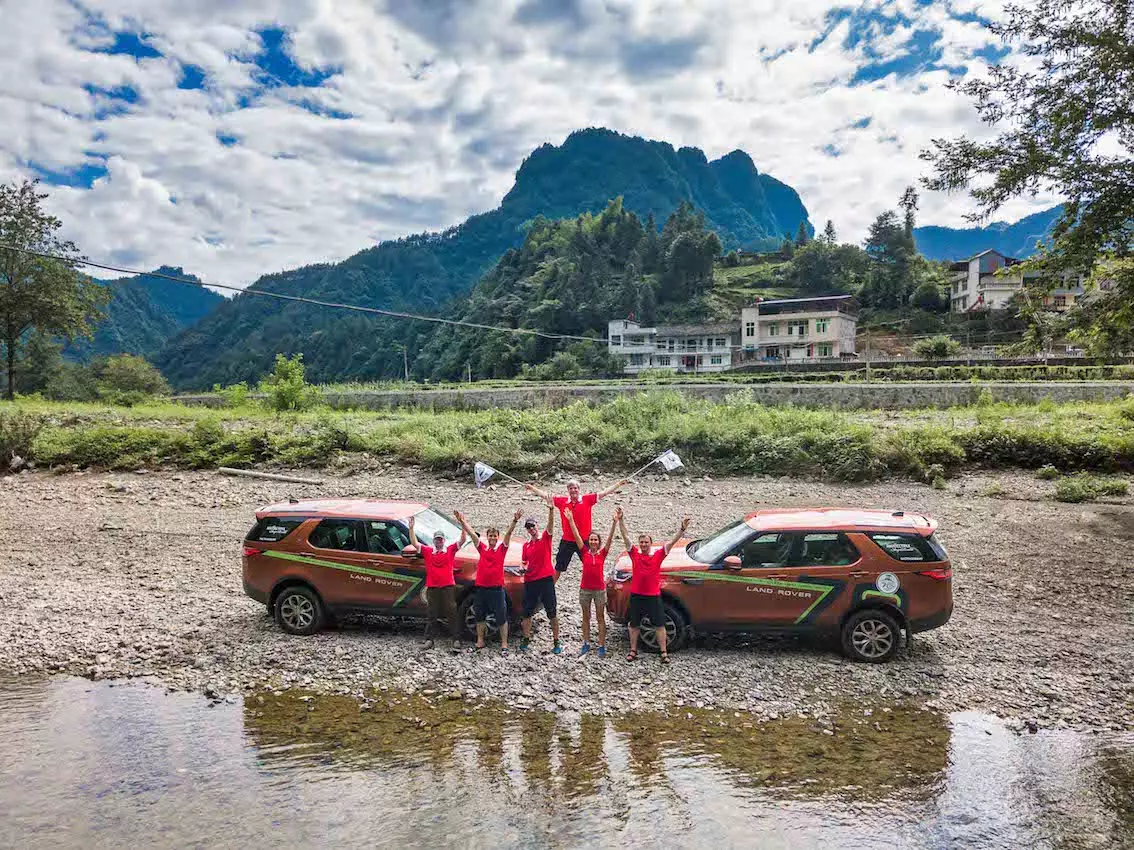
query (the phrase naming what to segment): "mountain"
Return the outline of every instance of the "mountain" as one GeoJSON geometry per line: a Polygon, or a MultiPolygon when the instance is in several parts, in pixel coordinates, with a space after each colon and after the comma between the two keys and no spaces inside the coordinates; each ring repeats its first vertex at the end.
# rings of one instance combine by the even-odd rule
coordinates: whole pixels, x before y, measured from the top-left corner
{"type": "Polygon", "coordinates": [[[1054,223],[1062,212],[1062,205],[1026,217],[1014,223],[996,222],[981,228],[952,228],[936,226],[917,227],[913,230],[918,251],[931,260],[955,260],[966,259],[986,249],[994,249],[1006,255],[1018,258],[1024,258],[1034,253],[1037,241],[1046,239],[1054,223]]]}
{"type": "MultiPolygon", "coordinates": [[[[196,323],[226,300],[222,296],[202,286],[190,286],[147,275],[98,282],[112,290],[111,299],[106,309],[106,318],[97,326],[93,339],[79,339],[64,347],[64,356],[71,360],[86,361],[94,357],[125,353],[153,356],[171,339],[186,328],[196,323]]],[[[160,267],[157,273],[197,280],[185,274],[181,268],[160,267]]]]}
{"type": "MultiPolygon", "coordinates": [[[[749,156],[739,150],[710,162],[701,150],[622,135],[603,128],[574,132],[559,146],[545,144],[526,157],[500,206],[441,233],[427,233],[384,242],[336,264],[317,265],[263,276],[249,288],[419,313],[456,312],[461,299],[507,250],[521,246],[533,220],[571,218],[583,213],[600,213],[612,198],[622,197],[624,208],[644,220],[663,221],[685,201],[703,212],[706,226],[717,233],[724,249],[777,247],[786,233],[795,233],[801,222],[813,233],[804,205],[792,188],[758,171],[749,156]]],[[[188,388],[256,379],[269,369],[276,353],[303,353],[311,380],[372,379],[401,375],[401,344],[414,353],[430,331],[416,323],[399,322],[241,294],[183,333],[163,349],[156,362],[175,387],[188,388]]]]}

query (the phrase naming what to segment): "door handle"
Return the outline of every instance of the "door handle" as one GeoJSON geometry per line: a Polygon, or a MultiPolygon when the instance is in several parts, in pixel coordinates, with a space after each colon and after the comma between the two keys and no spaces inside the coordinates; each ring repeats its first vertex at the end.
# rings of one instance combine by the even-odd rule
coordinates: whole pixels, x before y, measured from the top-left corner
{"type": "Polygon", "coordinates": [[[853,571],[848,574],[852,578],[862,578],[868,575],[868,573],[864,571],[853,571]]]}
{"type": "Polygon", "coordinates": [[[703,579],[683,577],[681,580],[683,584],[694,585],[701,585],[705,582],[703,579]]]}

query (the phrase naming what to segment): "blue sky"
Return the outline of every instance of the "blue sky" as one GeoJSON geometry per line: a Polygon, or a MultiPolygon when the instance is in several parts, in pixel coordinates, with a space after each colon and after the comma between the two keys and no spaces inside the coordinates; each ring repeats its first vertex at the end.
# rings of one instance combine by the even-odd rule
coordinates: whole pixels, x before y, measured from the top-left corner
{"type": "MultiPolygon", "coordinates": [[[[801,0],[384,0],[193,0],[39,0],[6,9],[0,54],[0,181],[36,175],[49,187],[51,207],[88,256],[149,267],[177,264],[216,282],[247,284],[266,271],[343,258],[382,239],[448,226],[499,203],[524,155],[544,142],[558,143],[574,129],[596,125],[703,149],[711,158],[743,148],[761,169],[798,188],[818,227],[830,217],[844,239],[860,240],[871,220],[924,172],[917,155],[935,137],[984,132],[967,102],[944,87],[951,78],[984,73],[990,61],[1023,61],[994,42],[984,25],[1002,13],[999,4],[966,0],[877,0],[856,4],[801,0]]],[[[961,224],[970,207],[966,197],[925,196],[922,217],[925,223],[961,224]]],[[[1052,198],[1038,198],[1004,210],[1011,218],[1049,205],[1052,198]]]]}

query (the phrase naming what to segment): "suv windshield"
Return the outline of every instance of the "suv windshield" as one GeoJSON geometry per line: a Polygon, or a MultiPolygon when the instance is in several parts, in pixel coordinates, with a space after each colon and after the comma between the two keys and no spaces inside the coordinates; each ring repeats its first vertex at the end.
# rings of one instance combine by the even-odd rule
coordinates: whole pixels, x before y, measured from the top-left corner
{"type": "Polygon", "coordinates": [[[689,544],[686,551],[690,558],[706,564],[715,564],[731,553],[755,532],[744,521],[740,520],[707,537],[689,544]]]}
{"type": "Polygon", "coordinates": [[[439,530],[444,533],[447,545],[458,542],[462,529],[449,517],[431,508],[427,508],[415,515],[415,525],[418,541],[424,545],[431,545],[435,533],[439,530]]]}

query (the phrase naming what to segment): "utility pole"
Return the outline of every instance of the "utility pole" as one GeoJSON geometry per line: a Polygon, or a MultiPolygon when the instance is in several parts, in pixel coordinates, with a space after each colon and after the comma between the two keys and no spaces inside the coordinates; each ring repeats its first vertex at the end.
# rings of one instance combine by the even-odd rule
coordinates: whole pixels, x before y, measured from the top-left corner
{"type": "Polygon", "coordinates": [[[467,362],[466,365],[467,378],[467,382],[471,384],[472,380],[471,373],[471,362],[467,362]]]}
{"type": "Polygon", "coordinates": [[[409,381],[408,358],[408,353],[406,345],[402,345],[403,354],[404,376],[405,381],[408,382],[409,381]]]}

